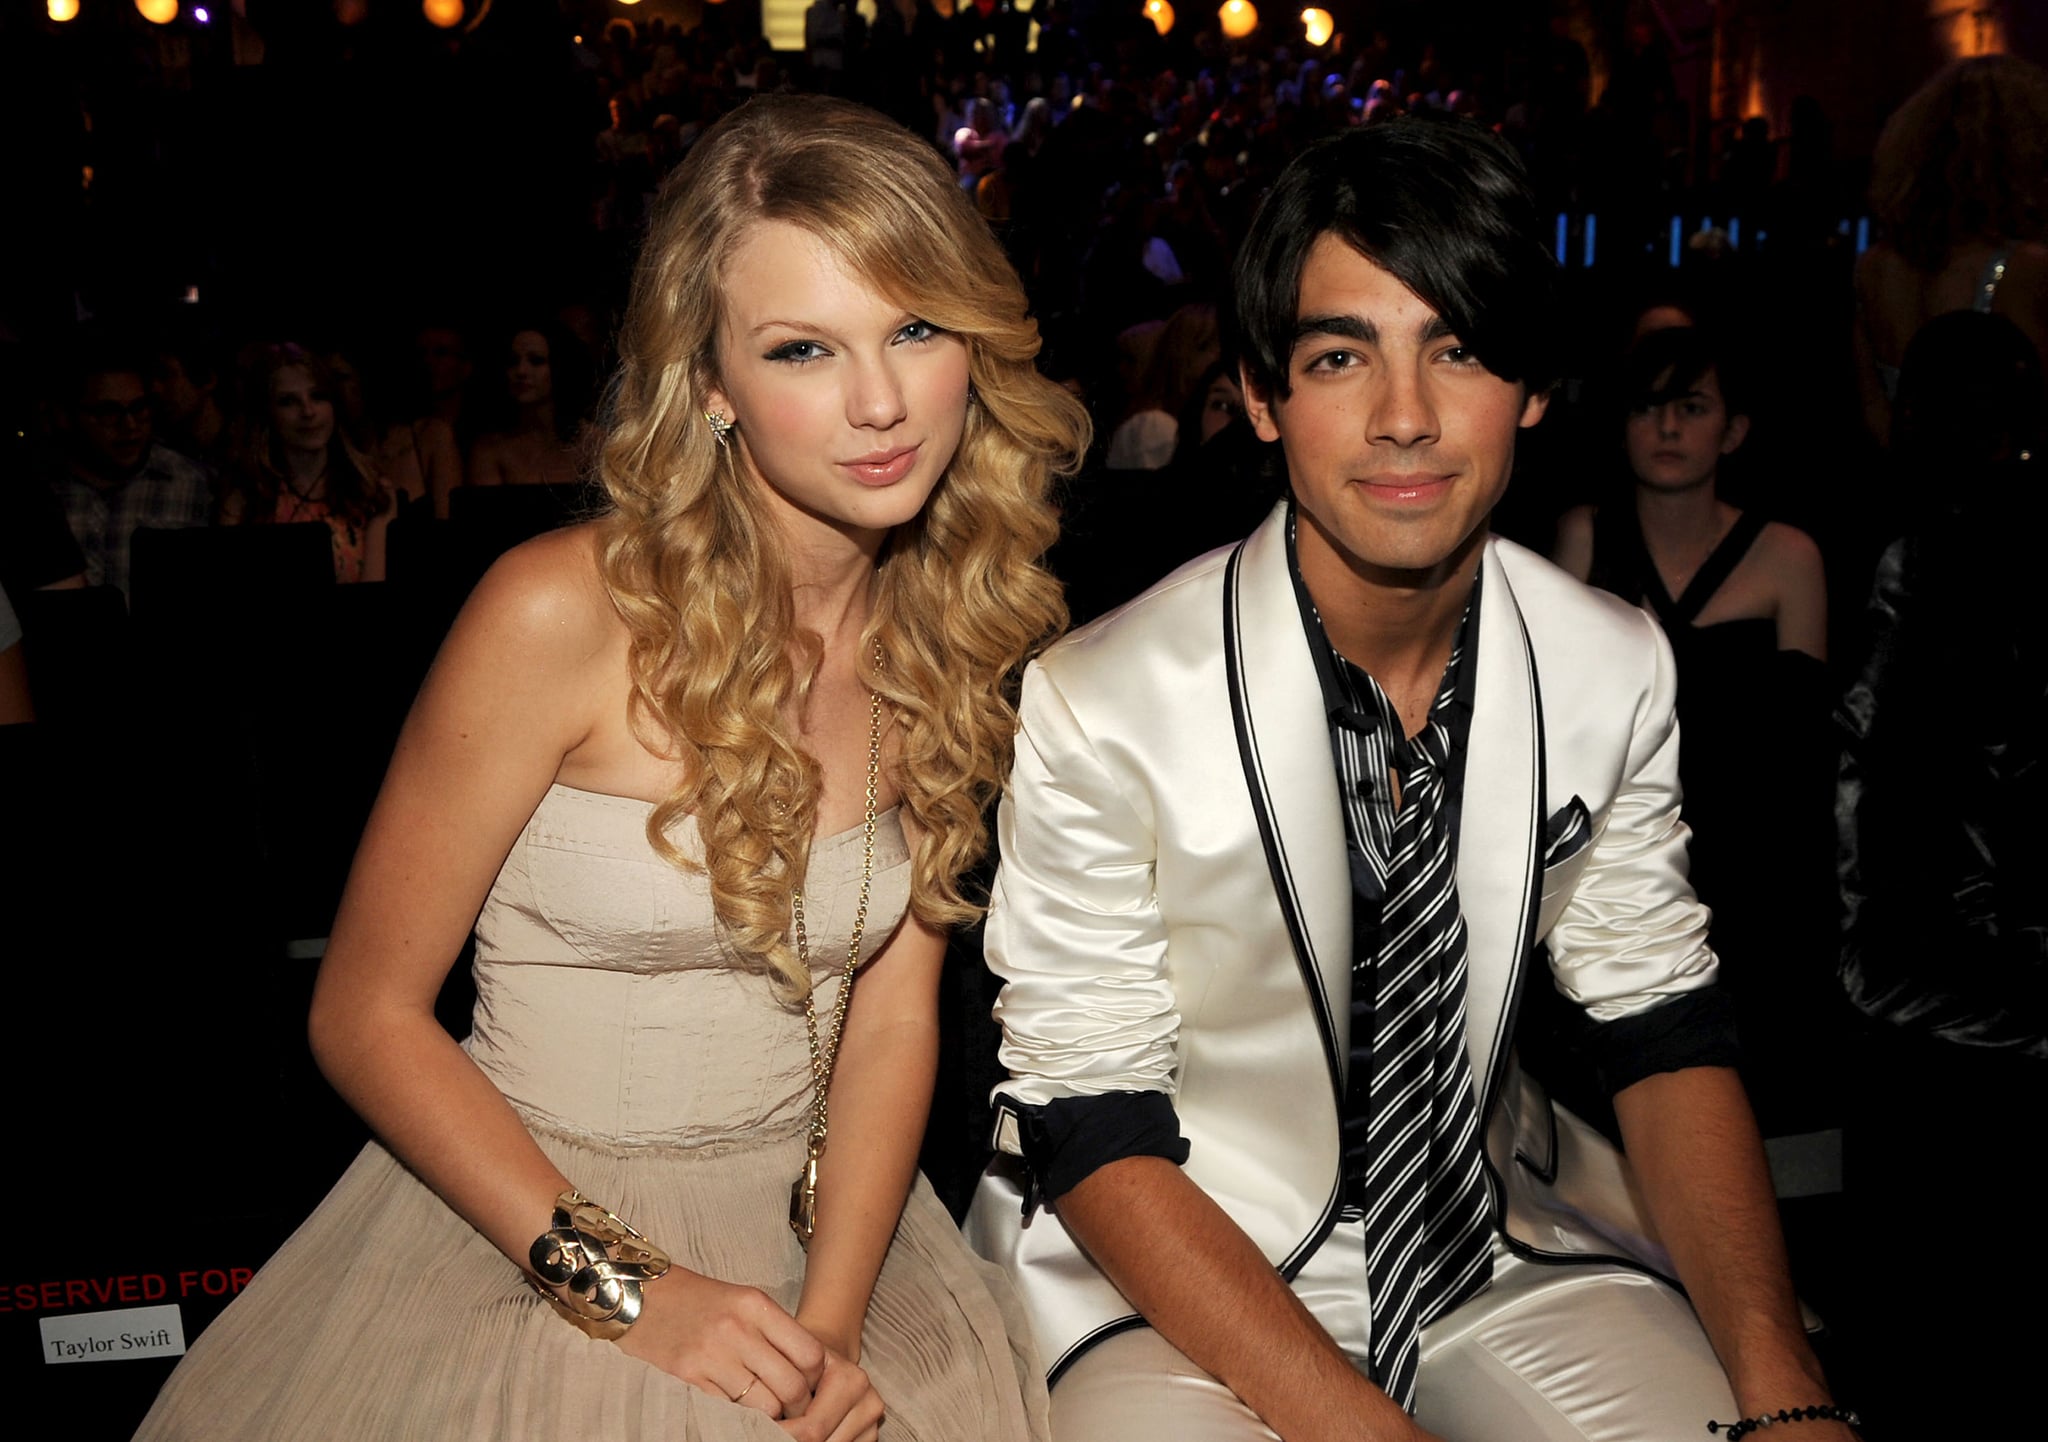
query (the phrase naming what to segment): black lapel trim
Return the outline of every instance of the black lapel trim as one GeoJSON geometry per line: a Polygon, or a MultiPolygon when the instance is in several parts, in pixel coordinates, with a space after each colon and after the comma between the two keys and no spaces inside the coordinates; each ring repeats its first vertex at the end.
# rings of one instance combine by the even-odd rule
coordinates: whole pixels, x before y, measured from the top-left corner
{"type": "MultiPolygon", "coordinates": [[[[1238,543],[1227,564],[1223,592],[1223,636],[1227,682],[1239,752],[1270,875],[1323,1044],[1327,1071],[1339,1116],[1342,1112],[1342,1069],[1336,1043],[1334,1022],[1302,914],[1301,904],[1271,812],[1271,804],[1252,726],[1242,664],[1243,637],[1239,625],[1237,595],[1245,542],[1238,543]]],[[[1335,1225],[1342,1180],[1340,1167],[1316,1226],[1279,1266],[1280,1275],[1291,1281],[1335,1225]]]]}
{"type": "Polygon", "coordinates": [[[1527,965],[1539,924],[1541,903],[1542,829],[1546,813],[1543,801],[1547,788],[1547,746],[1540,676],[1533,647],[1517,608],[1516,615],[1527,660],[1534,717],[1534,741],[1532,831],[1526,850],[1525,905],[1521,926],[1510,953],[1513,972],[1505,990],[1502,1011],[1498,1019],[1488,1073],[1480,1092],[1480,1115],[1482,1123],[1498,1100],[1500,1087],[1512,1050],[1523,988],[1527,983],[1527,965]]]}
{"type": "MultiPolygon", "coordinates": [[[[1540,918],[1541,888],[1537,883],[1542,865],[1541,827],[1547,812],[1542,802],[1547,786],[1547,750],[1540,678],[1527,628],[1522,626],[1523,642],[1527,654],[1535,714],[1535,784],[1539,804],[1532,809],[1538,833],[1532,836],[1529,849],[1528,903],[1521,933],[1514,953],[1516,973],[1511,982],[1483,1095],[1482,1122],[1499,1100],[1499,1085],[1504,1076],[1526,977],[1526,964],[1540,918]]],[[[1602,1264],[1622,1267],[1662,1281],[1684,1297],[1686,1291],[1676,1279],[1632,1257],[1605,1253],[1556,1252],[1538,1248],[1515,1237],[1506,1226],[1506,1188],[1492,1160],[1482,1146],[1482,1158],[1495,1202],[1496,1230],[1513,1253],[1529,1262],[1549,1266],[1602,1264]]],[[[1555,1182],[1557,1150],[1555,1112],[1549,1118],[1551,1129],[1551,1165],[1547,1175],[1531,1163],[1531,1169],[1547,1184],[1555,1182]]]]}

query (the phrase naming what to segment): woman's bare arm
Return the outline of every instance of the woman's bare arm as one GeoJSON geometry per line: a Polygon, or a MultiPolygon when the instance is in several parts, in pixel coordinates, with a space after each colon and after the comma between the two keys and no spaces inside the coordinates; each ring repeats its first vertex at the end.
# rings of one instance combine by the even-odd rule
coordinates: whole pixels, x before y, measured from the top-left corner
{"type": "MultiPolygon", "coordinates": [[[[532,1240],[548,1227],[555,1198],[572,1184],[542,1152],[506,1099],[434,1020],[433,1001],[507,853],[563,763],[591,735],[600,707],[620,693],[617,625],[600,588],[587,530],[547,536],[512,552],[485,577],[451,633],[405,727],[354,865],[316,986],[310,1026],[315,1055],[330,1081],[409,1168],[521,1269],[532,1240]]],[[[804,1405],[823,1368],[823,1348],[763,1294],[678,1269],[648,1286],[642,1319],[620,1343],[625,1349],[708,1391],[731,1397],[756,1375],[764,1381],[747,1402],[773,1414],[804,1405]]]]}

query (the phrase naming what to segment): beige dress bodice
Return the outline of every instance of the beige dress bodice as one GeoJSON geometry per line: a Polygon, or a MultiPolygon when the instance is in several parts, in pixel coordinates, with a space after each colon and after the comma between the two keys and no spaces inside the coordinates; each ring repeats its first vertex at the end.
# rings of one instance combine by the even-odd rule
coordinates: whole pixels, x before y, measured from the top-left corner
{"type": "MultiPolygon", "coordinates": [[[[777,1001],[764,974],[740,967],[714,922],[706,879],[663,861],[646,839],[647,801],[552,785],[508,854],[476,923],[476,1005],[467,1052],[517,1107],[541,1126],[621,1143],[695,1146],[787,1134],[804,1124],[811,1081],[803,1008],[777,1001]]],[[[830,1016],[857,911],[863,859],[862,828],[814,842],[804,896],[819,1019],[830,1016]]],[[[891,936],[908,906],[910,857],[895,809],[878,817],[870,907],[861,949],[864,964],[891,936]]],[[[676,839],[689,852],[698,846],[694,821],[676,839]]]]}

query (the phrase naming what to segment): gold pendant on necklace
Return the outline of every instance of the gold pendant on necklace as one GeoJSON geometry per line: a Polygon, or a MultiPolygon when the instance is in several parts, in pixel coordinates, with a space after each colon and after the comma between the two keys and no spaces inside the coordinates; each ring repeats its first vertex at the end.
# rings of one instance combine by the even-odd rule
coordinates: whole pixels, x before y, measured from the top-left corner
{"type": "Polygon", "coordinates": [[[808,1157],[803,1170],[791,1187],[789,1222],[800,1243],[807,1248],[815,1230],[818,1170],[818,1157],[814,1150],[808,1157]]]}

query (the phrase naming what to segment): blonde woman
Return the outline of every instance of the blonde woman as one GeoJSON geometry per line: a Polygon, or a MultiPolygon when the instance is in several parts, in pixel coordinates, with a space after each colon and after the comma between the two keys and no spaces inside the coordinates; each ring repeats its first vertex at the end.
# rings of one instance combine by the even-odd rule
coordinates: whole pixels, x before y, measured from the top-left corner
{"type": "Polygon", "coordinates": [[[311,1030],[322,1068],[380,1138],[173,1375],[141,1435],[555,1438],[1039,1439],[1045,1428],[1040,1370],[1003,1284],[972,1260],[914,1165],[936,1063],[935,987],[947,927],[975,914],[958,881],[985,846],[982,812],[1009,764],[1012,675],[1063,621],[1058,590],[1036,559],[1055,534],[1045,490],[1086,446],[1084,413],[1032,368],[1038,337],[1002,253],[928,146],[871,113],[836,101],[757,99],[705,137],[666,189],[638,268],[600,466],[612,514],[513,551],[479,586],[424,687],[366,833],[316,989],[311,1030]],[[459,1047],[434,1025],[432,1001],[474,920],[479,1000],[472,1035],[459,1047]]]}
{"type": "Polygon", "coordinates": [[[246,403],[236,429],[233,464],[218,517],[223,524],[325,523],[330,529],[336,581],[343,583],[385,580],[387,530],[404,492],[380,474],[376,461],[353,444],[338,421],[336,378],[328,360],[295,344],[267,345],[250,358],[245,377],[246,403]]]}

